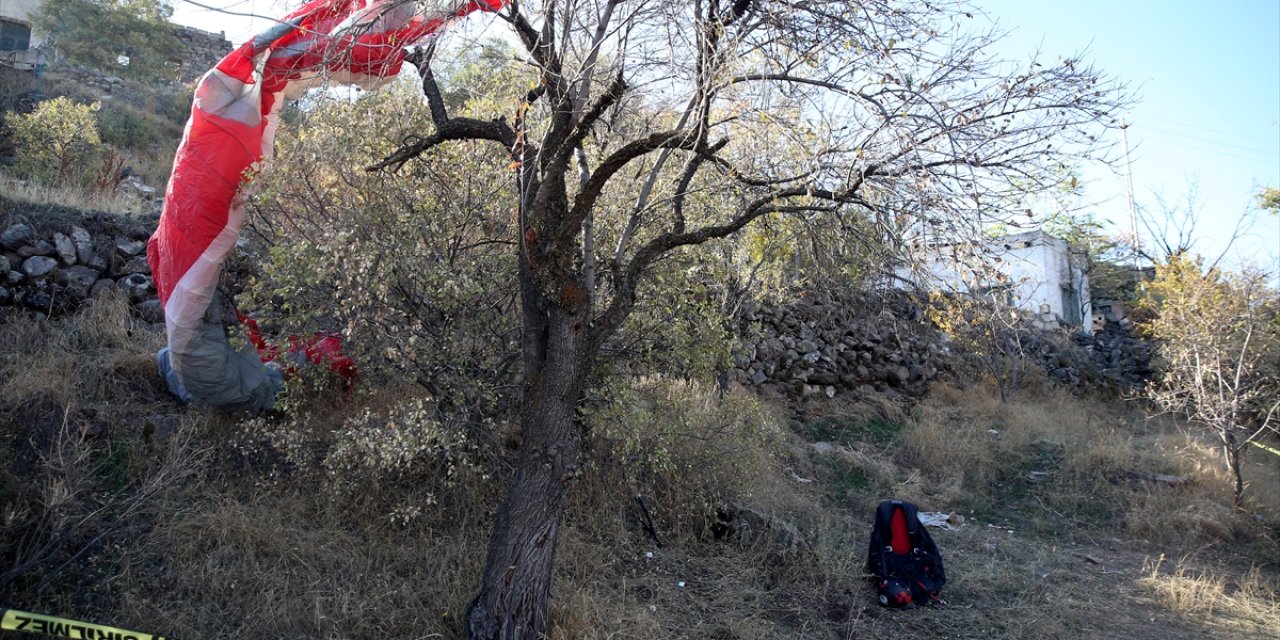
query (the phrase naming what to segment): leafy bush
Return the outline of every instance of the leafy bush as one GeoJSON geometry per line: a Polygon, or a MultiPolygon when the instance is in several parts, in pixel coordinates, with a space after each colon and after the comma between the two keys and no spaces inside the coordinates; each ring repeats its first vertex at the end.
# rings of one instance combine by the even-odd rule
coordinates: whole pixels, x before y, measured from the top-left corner
{"type": "Polygon", "coordinates": [[[64,97],[58,97],[40,103],[32,113],[12,116],[8,121],[17,147],[17,169],[20,175],[44,185],[85,186],[94,176],[99,164],[103,147],[94,113],[101,104],[81,104],[64,97]]]}
{"type": "Polygon", "coordinates": [[[1150,398],[1164,411],[1181,415],[1212,434],[1220,443],[1233,479],[1236,507],[1244,507],[1243,494],[1246,487],[1241,466],[1250,443],[1280,431],[1280,363],[1275,356],[1280,350],[1280,296],[1269,284],[1270,275],[1256,272],[1233,273],[1206,266],[1201,258],[1173,254],[1165,264],[1157,265],[1155,278],[1148,286],[1140,307],[1152,316],[1141,328],[1159,342],[1155,364],[1160,371],[1158,379],[1148,390],[1150,398]]]}
{"type": "Polygon", "coordinates": [[[235,436],[237,450],[248,460],[269,461],[281,488],[302,483],[313,488],[321,502],[342,505],[345,510],[360,506],[349,515],[359,518],[387,521],[402,527],[422,518],[439,524],[456,514],[457,504],[485,492],[489,476],[479,441],[462,425],[447,423],[437,404],[410,389],[400,388],[361,396],[360,406],[332,407],[325,411],[299,411],[289,417],[256,418],[245,423],[235,436]]]}
{"type": "Polygon", "coordinates": [[[741,390],[722,395],[707,385],[655,376],[635,380],[624,388],[611,389],[584,418],[589,427],[587,463],[592,470],[586,477],[622,495],[641,493],[662,511],[666,529],[697,535],[718,509],[738,500],[747,499],[758,476],[776,472],[774,458],[783,448],[785,430],[782,421],[759,399],[741,390]]]}
{"type": "Polygon", "coordinates": [[[364,167],[391,152],[396,139],[425,129],[428,116],[412,86],[404,84],[350,102],[321,99],[298,117],[298,122],[278,136],[277,157],[257,179],[252,226],[264,246],[260,272],[253,283],[251,307],[261,320],[293,332],[341,331],[366,380],[412,380],[421,386],[447,419],[481,424],[481,416],[501,415],[504,400],[514,389],[518,351],[514,237],[509,209],[513,182],[491,155],[502,150],[478,145],[458,145],[439,150],[441,171],[429,172],[419,163],[394,174],[365,172],[364,167]]]}
{"type": "Polygon", "coordinates": [[[128,147],[144,149],[168,140],[172,132],[159,130],[154,115],[117,103],[106,105],[97,112],[97,120],[101,138],[105,143],[118,147],[128,147]]]}

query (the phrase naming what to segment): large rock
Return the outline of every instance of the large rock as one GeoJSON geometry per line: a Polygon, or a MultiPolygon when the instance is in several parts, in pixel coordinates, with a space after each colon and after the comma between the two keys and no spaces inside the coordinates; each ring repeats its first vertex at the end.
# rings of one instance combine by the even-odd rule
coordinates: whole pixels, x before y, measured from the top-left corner
{"type": "Polygon", "coordinates": [[[46,256],[33,256],[26,259],[22,264],[21,270],[26,276],[34,278],[42,277],[52,272],[57,265],[57,260],[46,256]]]}
{"type": "Polygon", "coordinates": [[[33,256],[53,256],[57,254],[53,244],[43,239],[39,239],[32,243],[22,245],[17,250],[18,255],[24,259],[33,256]]]}
{"type": "Polygon", "coordinates": [[[53,243],[58,257],[64,265],[70,266],[76,264],[78,260],[76,248],[72,240],[66,235],[59,232],[54,234],[53,243]]]}
{"type": "Polygon", "coordinates": [[[146,245],[146,241],[127,237],[115,237],[115,246],[118,252],[123,256],[127,258],[136,256],[142,253],[145,249],[146,245]]]}
{"type": "Polygon", "coordinates": [[[151,274],[151,269],[146,257],[142,255],[138,255],[131,258],[124,262],[117,270],[117,275],[144,274],[151,274]]]}
{"type": "Polygon", "coordinates": [[[31,309],[37,311],[44,313],[48,313],[52,310],[53,298],[52,294],[44,281],[35,286],[24,289],[20,295],[22,304],[31,309]]]}
{"type": "Polygon", "coordinates": [[[117,286],[128,295],[131,302],[139,302],[155,295],[156,291],[151,277],[143,274],[134,273],[127,276],[117,281],[117,286]]]}
{"type": "Polygon", "coordinates": [[[122,193],[131,194],[149,201],[154,199],[158,194],[157,189],[147,185],[142,182],[141,178],[135,175],[131,175],[120,181],[116,189],[122,193]]]}
{"type": "Polygon", "coordinates": [[[107,295],[113,290],[117,288],[117,284],[112,280],[105,278],[101,278],[95,282],[89,290],[88,297],[94,299],[107,295]]]}
{"type": "Polygon", "coordinates": [[[62,270],[59,274],[59,280],[66,289],[68,294],[78,299],[87,298],[94,285],[98,280],[100,276],[99,272],[83,265],[75,265],[62,270]]]}
{"type": "Polygon", "coordinates": [[[92,236],[86,229],[80,226],[73,226],[71,230],[70,238],[75,247],[77,262],[87,264],[94,258],[94,250],[92,236]]]}
{"type": "Polygon", "coordinates": [[[0,245],[9,250],[15,251],[32,240],[34,237],[34,231],[31,226],[24,223],[17,223],[5,229],[0,235],[0,245]]]}

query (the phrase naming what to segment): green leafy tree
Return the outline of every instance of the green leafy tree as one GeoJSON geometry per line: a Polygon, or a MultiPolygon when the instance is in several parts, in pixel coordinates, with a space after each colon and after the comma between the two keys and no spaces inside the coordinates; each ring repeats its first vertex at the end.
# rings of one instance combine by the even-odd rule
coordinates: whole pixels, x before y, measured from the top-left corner
{"type": "Polygon", "coordinates": [[[1280,216],[1280,188],[1268,187],[1258,193],[1258,203],[1260,208],[1274,215],[1280,216]]]}
{"type": "Polygon", "coordinates": [[[41,12],[35,16],[36,23],[47,33],[58,55],[68,62],[143,80],[167,79],[171,77],[172,61],[180,52],[180,44],[168,19],[173,13],[168,0],[46,0],[41,12]]]}
{"type": "Polygon", "coordinates": [[[71,186],[87,186],[100,165],[103,148],[94,114],[99,104],[80,104],[66,97],[58,97],[40,103],[32,113],[12,116],[8,121],[17,150],[17,169],[20,175],[46,185],[71,186]]]}
{"type": "Polygon", "coordinates": [[[568,490],[582,469],[583,410],[591,380],[610,341],[623,331],[656,268],[672,258],[712,248],[718,241],[770,216],[805,219],[828,215],[857,216],[900,245],[912,239],[968,238],[1004,217],[1023,214],[1026,198],[1059,185],[1055,170],[1066,156],[1094,157],[1101,152],[1098,132],[1127,101],[1120,87],[1075,58],[1013,66],[986,54],[997,34],[970,27],[964,4],[824,1],[800,3],[770,1],[667,3],[607,1],[598,3],[511,3],[500,14],[524,47],[519,99],[494,101],[482,116],[451,109],[433,68],[433,49],[416,58],[432,124],[372,168],[398,168],[438,150],[484,143],[506,155],[502,165],[514,182],[515,242],[521,356],[519,363],[521,448],[506,496],[497,509],[479,592],[465,618],[470,638],[534,639],[545,636],[553,562],[568,490]]]}
{"type": "Polygon", "coordinates": [[[1280,350],[1280,293],[1266,285],[1266,276],[1254,273],[1232,273],[1213,268],[1205,270],[1203,259],[1178,254],[1156,268],[1156,278],[1148,285],[1143,305],[1153,314],[1144,329],[1159,342],[1158,357],[1159,378],[1150,389],[1151,399],[1164,410],[1182,415],[1211,432],[1222,444],[1225,464],[1232,479],[1235,505],[1242,508],[1246,485],[1242,474],[1243,456],[1250,444],[1266,434],[1277,432],[1280,403],[1280,361],[1275,357],[1280,350]]]}

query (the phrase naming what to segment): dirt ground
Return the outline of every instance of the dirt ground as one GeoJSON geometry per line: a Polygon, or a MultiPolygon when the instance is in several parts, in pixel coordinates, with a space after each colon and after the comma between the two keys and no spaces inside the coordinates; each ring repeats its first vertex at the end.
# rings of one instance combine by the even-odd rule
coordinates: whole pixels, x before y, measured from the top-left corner
{"type": "MultiPolygon", "coordinates": [[[[1161,562],[1161,556],[1135,544],[1113,539],[1062,546],[1021,536],[1017,531],[981,525],[934,533],[945,555],[949,577],[945,606],[899,610],[887,610],[874,604],[869,587],[862,587],[848,597],[848,638],[916,637],[921,638],[1125,638],[1131,640],[1152,640],[1274,638],[1277,630],[1266,626],[1267,618],[1222,602],[1215,608],[1209,601],[1193,611],[1177,612],[1161,599],[1152,577],[1154,567],[1161,562]],[[991,584],[990,577],[1002,575],[1007,579],[991,584]]],[[[1203,565],[1192,558],[1186,562],[1185,571],[1214,573],[1231,569],[1203,565]]],[[[1229,593],[1205,596],[1229,599],[1229,593]]]]}

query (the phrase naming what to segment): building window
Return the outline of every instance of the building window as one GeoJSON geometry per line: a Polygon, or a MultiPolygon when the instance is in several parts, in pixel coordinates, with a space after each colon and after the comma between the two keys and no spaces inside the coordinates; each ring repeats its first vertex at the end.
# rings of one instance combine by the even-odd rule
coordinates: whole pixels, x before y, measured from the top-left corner
{"type": "Polygon", "coordinates": [[[5,51],[21,51],[29,49],[31,31],[29,26],[24,24],[7,20],[0,20],[0,50],[5,51]]]}
{"type": "Polygon", "coordinates": [[[1063,320],[1072,326],[1083,327],[1083,309],[1079,293],[1073,286],[1065,285],[1061,287],[1063,307],[1063,320]]]}

